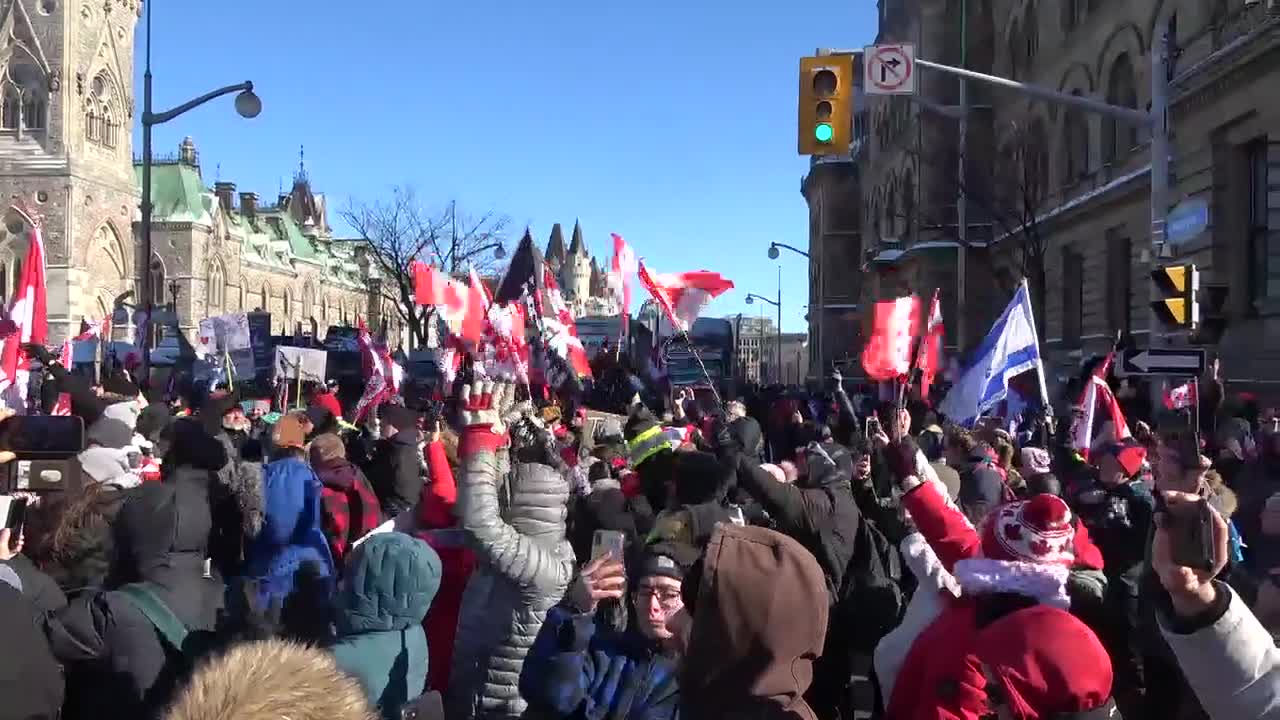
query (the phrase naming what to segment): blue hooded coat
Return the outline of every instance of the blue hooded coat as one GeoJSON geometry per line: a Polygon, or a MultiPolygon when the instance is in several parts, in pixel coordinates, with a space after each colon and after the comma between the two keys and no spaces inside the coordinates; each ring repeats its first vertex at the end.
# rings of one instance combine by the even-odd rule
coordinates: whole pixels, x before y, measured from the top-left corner
{"type": "Polygon", "coordinates": [[[402,705],[424,692],[428,667],[428,645],[422,622],[440,586],[442,570],[441,559],[427,543],[407,534],[393,532],[373,535],[355,549],[349,560],[335,603],[338,636],[331,648],[339,668],[357,678],[385,719],[399,719],[402,705]]]}
{"type": "Polygon", "coordinates": [[[305,568],[314,573],[313,578],[322,589],[330,589],[335,572],[333,560],[320,524],[321,482],[305,461],[297,458],[285,458],[268,463],[263,474],[264,518],[261,530],[252,542],[246,554],[245,571],[246,579],[256,584],[256,597],[259,607],[266,608],[284,604],[297,587],[299,572],[305,568]]]}

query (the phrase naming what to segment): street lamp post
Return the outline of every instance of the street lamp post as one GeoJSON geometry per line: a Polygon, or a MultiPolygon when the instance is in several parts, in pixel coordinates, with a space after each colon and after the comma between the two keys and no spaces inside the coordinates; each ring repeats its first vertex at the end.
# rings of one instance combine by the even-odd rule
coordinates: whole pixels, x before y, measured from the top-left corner
{"type": "MultiPolygon", "coordinates": [[[[746,300],[747,305],[753,304],[756,298],[766,303],[776,307],[778,316],[777,339],[777,372],[781,374],[782,360],[782,330],[781,326],[782,320],[781,287],[780,283],[781,279],[781,269],[779,266],[779,282],[776,301],[760,295],[752,293],[748,293],[746,300]]],[[[764,352],[764,344],[763,339],[764,335],[763,320],[761,321],[761,349],[760,353],[763,358],[764,352]]]]}
{"type": "MultiPolygon", "coordinates": [[[[822,347],[821,338],[824,317],[823,308],[824,299],[823,295],[824,289],[820,281],[817,291],[817,301],[814,308],[817,312],[816,328],[813,334],[818,335],[818,361],[819,367],[822,361],[821,351],[822,347]]],[[[785,243],[771,242],[767,254],[770,259],[778,259],[780,255],[780,248],[786,249],[802,256],[812,262],[810,253],[785,243]]],[[[778,357],[781,364],[782,351],[781,328],[781,269],[779,265],[778,307],[779,323],[778,357]]]]}
{"type": "Polygon", "coordinates": [[[150,342],[149,331],[155,296],[152,274],[152,261],[153,251],[151,234],[152,204],[152,131],[154,126],[168,122],[189,111],[219,97],[236,92],[235,109],[243,118],[253,118],[260,114],[262,107],[261,99],[254,93],[253,83],[249,81],[220,88],[193,99],[166,111],[153,112],[151,56],[151,19],[153,3],[148,1],[145,8],[146,18],[144,89],[142,122],[142,147],[141,228],[144,260],[141,282],[143,296],[142,305],[146,325],[143,329],[142,360],[143,378],[150,380],[150,342]]]}

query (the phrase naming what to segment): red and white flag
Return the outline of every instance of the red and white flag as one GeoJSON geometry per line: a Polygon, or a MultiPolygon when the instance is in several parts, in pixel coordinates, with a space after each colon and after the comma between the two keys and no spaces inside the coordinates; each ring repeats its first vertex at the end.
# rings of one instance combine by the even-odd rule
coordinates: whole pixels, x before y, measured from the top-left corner
{"type": "Polygon", "coordinates": [[[1163,398],[1166,408],[1170,410],[1177,410],[1192,407],[1197,401],[1194,382],[1190,381],[1182,385],[1166,390],[1163,398]]]}
{"type": "Polygon", "coordinates": [[[1073,423],[1071,429],[1071,447],[1087,461],[1094,438],[1093,431],[1097,411],[1100,406],[1112,423],[1112,440],[1119,440],[1131,437],[1131,433],[1119,404],[1107,383],[1106,378],[1115,354],[1110,352],[1106,357],[1094,370],[1082,391],[1079,403],[1074,410],[1073,423]]]}
{"type": "MultiPolygon", "coordinates": [[[[73,343],[78,342],[85,342],[100,338],[104,343],[110,339],[110,316],[106,316],[97,323],[82,325],[82,332],[73,338],[65,340],[60,351],[58,363],[65,368],[70,368],[73,362],[73,343]]],[[[69,393],[60,393],[51,413],[53,415],[61,415],[66,416],[71,414],[71,397],[69,393]]]]}
{"type": "Polygon", "coordinates": [[[30,232],[27,253],[21,269],[21,275],[8,311],[8,317],[3,323],[3,347],[0,351],[0,396],[8,406],[18,412],[25,412],[29,384],[30,360],[20,347],[25,344],[45,345],[48,335],[44,250],[42,234],[36,227],[30,232]]]}
{"type": "Polygon", "coordinates": [[[543,263],[543,286],[538,294],[542,297],[535,297],[535,311],[541,314],[540,327],[544,346],[565,362],[579,378],[588,378],[592,376],[591,369],[584,346],[578,337],[575,318],[563,298],[550,266],[543,263]]]}
{"type": "Polygon", "coordinates": [[[911,368],[911,354],[913,338],[918,334],[920,318],[920,300],[914,296],[905,296],[894,300],[877,302],[874,307],[873,328],[870,336],[864,346],[861,361],[868,378],[882,382],[893,380],[908,374],[911,368]]]}
{"type": "Polygon", "coordinates": [[[935,290],[930,306],[915,365],[921,372],[920,388],[922,397],[927,402],[931,385],[942,367],[943,361],[943,348],[945,340],[945,330],[940,303],[939,291],[935,290]]]}
{"type": "Polygon", "coordinates": [[[642,284],[663,310],[667,317],[678,330],[687,333],[691,328],[703,309],[715,298],[734,287],[733,282],[724,278],[718,273],[704,270],[667,274],[651,274],[642,262],[638,262],[638,276],[642,284]]]}
{"type": "Polygon", "coordinates": [[[623,334],[626,335],[631,301],[631,276],[637,272],[638,262],[633,250],[619,234],[612,234],[614,249],[608,280],[609,287],[620,306],[623,334]]]}
{"type": "Polygon", "coordinates": [[[404,372],[398,364],[393,361],[386,347],[374,342],[365,323],[361,319],[358,323],[357,341],[361,352],[366,374],[366,388],[356,406],[354,413],[354,422],[358,423],[366,417],[369,412],[398,393],[404,372]]]}
{"type": "Polygon", "coordinates": [[[489,304],[488,292],[472,270],[472,284],[465,283],[449,277],[439,269],[416,260],[411,266],[414,283],[415,298],[418,305],[434,305],[448,326],[451,333],[470,343],[478,343],[483,333],[486,310],[489,304]]]}

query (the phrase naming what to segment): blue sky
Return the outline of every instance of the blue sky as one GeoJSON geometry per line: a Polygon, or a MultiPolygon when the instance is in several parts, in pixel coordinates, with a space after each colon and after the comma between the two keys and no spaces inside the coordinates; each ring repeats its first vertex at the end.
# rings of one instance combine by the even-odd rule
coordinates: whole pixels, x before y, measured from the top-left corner
{"type": "MultiPolygon", "coordinates": [[[[155,107],[165,109],[221,85],[252,79],[265,107],[258,119],[241,120],[228,99],[216,101],[155,130],[155,153],[171,153],[185,134],[196,139],[207,184],[219,176],[269,198],[290,181],[303,144],[313,187],[328,194],[333,209],[386,194],[394,185],[412,185],[421,197],[442,207],[454,198],[464,210],[501,212],[544,244],[552,223],[581,221],[589,249],[605,259],[610,231],[624,235],[655,271],[718,270],[738,285],[710,308],[713,314],[761,311],[743,303],[748,291],[774,297],[778,261],[783,266],[784,329],[803,331],[807,284],[805,259],[789,253],[776,262],[765,256],[769,241],[807,245],[807,212],[798,187],[808,163],[794,151],[798,58],[821,46],[861,46],[874,36],[875,4],[870,0],[847,0],[826,4],[658,0],[648,3],[432,1],[266,3],[256,0],[199,3],[154,0],[152,49],[155,107]]],[[[140,110],[143,34],[139,23],[136,74],[140,110]]]]}

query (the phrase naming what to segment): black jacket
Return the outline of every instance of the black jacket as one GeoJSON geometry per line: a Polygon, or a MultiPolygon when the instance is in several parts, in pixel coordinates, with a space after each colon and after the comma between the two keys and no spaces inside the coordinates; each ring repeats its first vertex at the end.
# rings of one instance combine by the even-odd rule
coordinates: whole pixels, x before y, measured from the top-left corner
{"type": "MultiPolygon", "coordinates": [[[[65,609],[44,616],[44,628],[55,656],[69,669],[67,717],[128,718],[157,718],[186,669],[186,660],[180,653],[167,649],[155,627],[128,597],[112,590],[87,592],[75,597],[65,609]]],[[[223,587],[218,579],[204,577],[206,548],[211,526],[208,496],[195,484],[148,483],[131,491],[116,521],[118,583],[144,582],[189,630],[212,636],[222,604],[223,587]]]]}
{"type": "Polygon", "coordinates": [[[415,505],[419,500],[424,482],[422,466],[423,459],[418,446],[418,431],[414,428],[408,428],[389,438],[379,440],[375,446],[373,459],[367,474],[385,511],[392,516],[415,505]]]}
{"type": "Polygon", "coordinates": [[[27,597],[5,583],[0,583],[0,635],[7,651],[0,653],[0,716],[6,720],[55,720],[61,712],[64,698],[64,681],[61,669],[50,651],[48,642],[40,631],[38,612],[27,597]]]}
{"type": "Polygon", "coordinates": [[[807,548],[818,561],[826,576],[830,599],[834,603],[843,584],[846,571],[853,556],[861,517],[851,489],[852,461],[846,449],[833,443],[811,444],[806,453],[809,469],[807,476],[794,484],[780,483],[754,461],[740,455],[737,460],[737,483],[757,500],[775,523],[777,530],[794,538],[807,548]]]}

